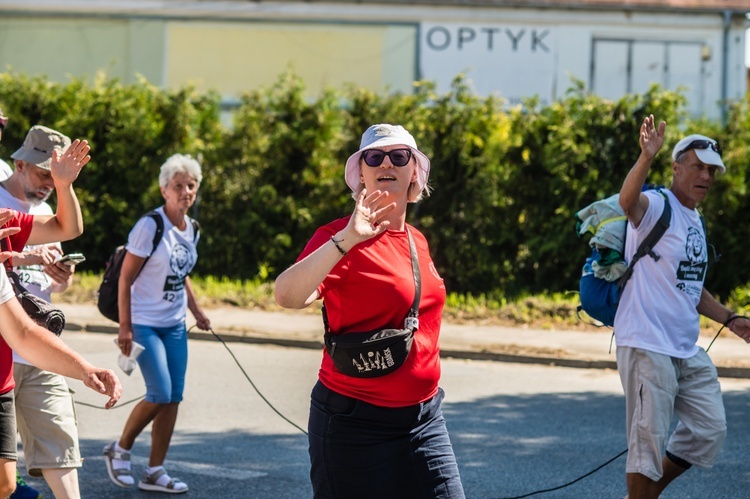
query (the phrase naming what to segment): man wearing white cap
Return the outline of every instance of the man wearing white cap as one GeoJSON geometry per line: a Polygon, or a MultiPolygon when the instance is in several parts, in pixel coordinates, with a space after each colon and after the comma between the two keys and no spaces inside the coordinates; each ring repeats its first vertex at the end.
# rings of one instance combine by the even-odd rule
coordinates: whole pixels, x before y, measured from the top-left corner
{"type": "MultiPolygon", "coordinates": [[[[703,468],[711,468],[726,437],[726,418],[716,369],[705,351],[696,344],[699,333],[699,315],[703,315],[722,324],[750,343],[750,321],[720,304],[703,286],[708,262],[705,230],[697,206],[708,194],[717,173],[726,171],[718,141],[702,135],[690,135],[677,142],[672,153],[673,180],[665,195],[672,208],[669,228],[653,249],[653,255],[641,259],[621,297],[614,324],[617,347],[617,363],[626,398],[626,419],[629,451],[626,467],[629,498],[655,498],[676,478],[693,465],[703,468]],[[669,429],[673,415],[678,418],[678,425],[670,436],[669,429]]],[[[654,158],[664,142],[665,122],[655,126],[654,116],[648,116],[640,128],[641,154],[623,183],[619,201],[628,218],[625,257],[628,261],[657,222],[663,210],[665,199],[655,191],[641,191],[654,158]]]]}

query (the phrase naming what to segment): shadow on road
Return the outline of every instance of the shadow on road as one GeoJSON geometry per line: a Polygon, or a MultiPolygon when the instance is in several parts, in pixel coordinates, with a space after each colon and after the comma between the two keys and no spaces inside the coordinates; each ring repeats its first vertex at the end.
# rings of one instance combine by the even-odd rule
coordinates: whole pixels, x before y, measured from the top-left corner
{"type": "MultiPolygon", "coordinates": [[[[624,397],[594,393],[577,393],[491,397],[468,403],[445,404],[444,411],[468,498],[497,498],[514,497],[563,485],[591,471],[627,449],[624,419],[624,397]]],[[[731,498],[750,497],[750,468],[747,463],[750,447],[748,420],[750,416],[750,392],[730,392],[724,394],[729,430],[727,441],[717,464],[710,470],[692,469],[670,487],[661,497],[667,498],[731,498]]],[[[590,476],[563,489],[532,496],[540,498],[621,498],[626,494],[625,479],[626,454],[590,476]]]]}
{"type": "MultiPolygon", "coordinates": [[[[564,484],[590,471],[625,450],[624,401],[621,396],[592,393],[493,396],[465,403],[445,403],[444,411],[461,471],[467,497],[474,499],[513,497],[564,484]]],[[[205,432],[195,433],[176,431],[167,462],[170,473],[185,480],[191,487],[189,498],[221,498],[294,499],[311,497],[308,474],[307,438],[303,435],[258,435],[243,429],[214,434],[208,427],[205,432]]],[[[750,473],[746,458],[750,453],[750,391],[724,393],[729,426],[729,437],[717,465],[711,470],[691,470],[664,493],[663,498],[732,498],[749,497],[750,473]]],[[[108,479],[101,451],[107,441],[83,438],[80,445],[87,462],[80,472],[83,498],[128,498],[136,496],[163,497],[163,495],[116,488],[108,479]]],[[[589,477],[561,490],[532,496],[539,498],[619,498],[625,495],[624,473],[625,461],[625,455],[589,477]]],[[[145,466],[149,435],[147,430],[134,447],[134,468],[138,475],[145,466]]],[[[41,480],[31,480],[48,498],[53,496],[41,480]]]]}

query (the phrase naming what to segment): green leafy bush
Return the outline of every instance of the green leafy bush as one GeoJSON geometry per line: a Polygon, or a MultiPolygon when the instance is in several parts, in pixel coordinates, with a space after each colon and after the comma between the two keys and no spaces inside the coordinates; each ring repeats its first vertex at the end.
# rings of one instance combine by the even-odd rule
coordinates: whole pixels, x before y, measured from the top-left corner
{"type": "Polygon", "coordinates": [[[411,208],[407,218],[427,235],[438,270],[452,293],[467,297],[470,308],[541,293],[557,293],[575,289],[587,247],[575,234],[574,213],[591,202],[616,192],[639,154],[638,129],[647,113],[669,123],[666,145],[652,168],[651,182],[667,185],[671,177],[670,147],[685,133],[701,132],[717,137],[724,146],[728,173],[715,182],[714,191],[703,204],[711,239],[724,257],[709,273],[708,288],[742,302],[750,275],[750,254],[745,247],[745,227],[750,204],[747,188],[750,177],[750,98],[733,106],[727,125],[686,118],[684,96],[655,87],[642,95],[629,95],[614,102],[589,94],[579,82],[561,99],[544,108],[533,98],[518,107],[508,107],[501,98],[475,96],[462,76],[457,77],[448,93],[439,94],[432,83],[418,82],[411,94],[377,93],[362,89],[328,90],[315,99],[307,99],[303,81],[291,74],[284,75],[272,86],[242,95],[230,129],[221,124],[219,96],[191,89],[162,90],[144,81],[129,85],[101,77],[90,84],[76,78],[64,85],[13,73],[0,74],[0,105],[11,120],[2,141],[5,158],[20,144],[31,124],[43,124],[91,142],[93,159],[75,183],[87,226],[83,236],[65,246],[87,254],[86,269],[99,272],[113,248],[124,241],[136,218],[162,202],[157,183],[159,166],[175,152],[194,154],[203,166],[204,178],[193,214],[203,226],[197,275],[268,283],[294,261],[317,226],[349,214],[354,206],[342,174],[346,158],[358,148],[361,133],[373,123],[399,123],[412,132],[422,150],[431,158],[433,195],[411,208]]]}

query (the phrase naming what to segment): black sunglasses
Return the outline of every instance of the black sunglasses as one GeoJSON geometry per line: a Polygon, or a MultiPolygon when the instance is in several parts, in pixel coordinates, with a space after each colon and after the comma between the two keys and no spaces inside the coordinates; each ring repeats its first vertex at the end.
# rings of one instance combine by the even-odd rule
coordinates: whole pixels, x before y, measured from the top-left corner
{"type": "Polygon", "coordinates": [[[0,113],[0,132],[4,130],[4,129],[7,125],[8,121],[8,118],[2,114],[1,110],[0,113]]]}
{"type": "Polygon", "coordinates": [[[720,156],[722,155],[722,150],[718,142],[713,142],[709,140],[702,139],[698,139],[689,143],[687,146],[677,153],[676,158],[678,158],[684,153],[692,149],[700,149],[702,150],[710,148],[720,156]]]}
{"type": "Polygon", "coordinates": [[[406,166],[411,158],[412,152],[409,148],[405,148],[403,149],[397,149],[386,152],[378,149],[369,149],[363,152],[361,157],[368,166],[373,167],[377,167],[382,164],[386,156],[388,156],[393,166],[400,167],[406,166]]]}

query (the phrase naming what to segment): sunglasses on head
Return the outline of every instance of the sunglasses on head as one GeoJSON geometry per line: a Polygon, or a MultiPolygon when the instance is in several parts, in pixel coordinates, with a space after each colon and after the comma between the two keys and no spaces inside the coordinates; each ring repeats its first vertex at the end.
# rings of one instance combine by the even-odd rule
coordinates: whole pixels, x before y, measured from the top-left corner
{"type": "Polygon", "coordinates": [[[8,122],[8,118],[1,113],[3,112],[0,112],[0,131],[3,131],[6,126],[8,122]]]}
{"type": "Polygon", "coordinates": [[[386,156],[388,156],[393,166],[400,167],[406,166],[411,158],[413,152],[408,148],[404,148],[402,149],[397,149],[386,152],[378,149],[369,149],[363,152],[361,157],[368,166],[373,167],[377,167],[382,164],[386,156]]]}
{"type": "Polygon", "coordinates": [[[691,142],[676,155],[676,158],[678,158],[683,154],[688,151],[692,149],[700,149],[702,150],[710,148],[720,156],[722,155],[722,150],[718,142],[713,142],[709,140],[702,139],[698,139],[691,142]]]}

